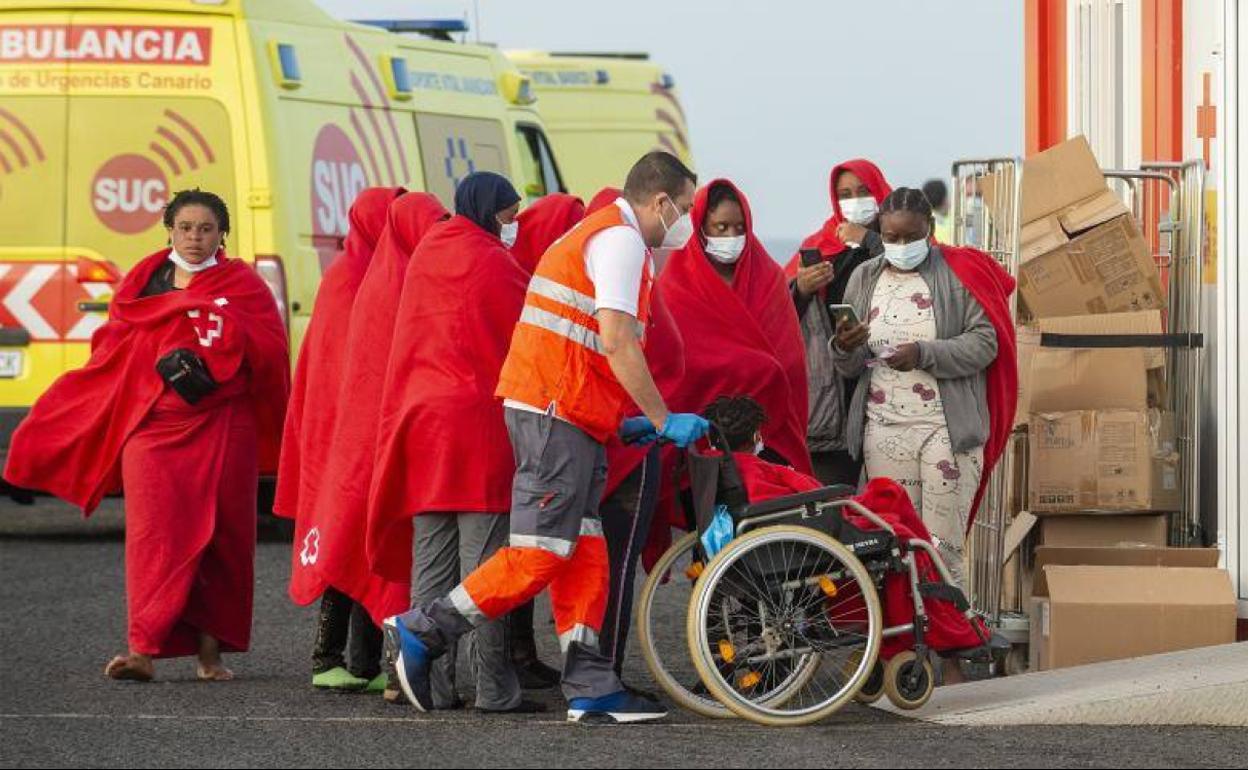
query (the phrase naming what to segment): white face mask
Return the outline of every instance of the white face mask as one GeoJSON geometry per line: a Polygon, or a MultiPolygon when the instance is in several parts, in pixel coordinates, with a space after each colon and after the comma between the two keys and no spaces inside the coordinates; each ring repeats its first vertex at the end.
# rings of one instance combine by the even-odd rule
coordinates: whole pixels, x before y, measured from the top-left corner
{"type": "Polygon", "coordinates": [[[197,264],[189,262],[179,254],[175,249],[171,249],[168,259],[183,271],[193,274],[215,267],[218,263],[217,256],[215,253],[208,258],[197,264]]]}
{"type": "Polygon", "coordinates": [[[844,219],[852,223],[864,226],[871,222],[878,212],[878,204],[873,197],[861,197],[857,198],[840,199],[839,204],[844,219]]]}
{"type": "Polygon", "coordinates": [[[508,248],[513,247],[517,239],[519,228],[519,224],[517,220],[510,223],[500,223],[500,232],[499,237],[508,248]]]}
{"type": "Polygon", "coordinates": [[[926,237],[902,244],[884,244],[884,259],[898,270],[911,271],[918,267],[927,257],[930,247],[926,237]]]}
{"type": "Polygon", "coordinates": [[[754,452],[756,456],[761,454],[765,448],[765,444],[761,437],[762,436],[758,436],[755,443],[754,452]]]}
{"type": "Polygon", "coordinates": [[[705,251],[713,259],[723,264],[735,264],[740,258],[743,253],[746,243],[746,235],[732,237],[713,237],[707,236],[705,251]]]}
{"type": "MultiPolygon", "coordinates": [[[[674,250],[684,247],[694,232],[690,213],[681,214],[669,227],[660,209],[660,219],[665,231],[665,236],[659,248],[674,250]]],[[[667,200],[679,214],[679,209],[671,200],[667,200]]]]}

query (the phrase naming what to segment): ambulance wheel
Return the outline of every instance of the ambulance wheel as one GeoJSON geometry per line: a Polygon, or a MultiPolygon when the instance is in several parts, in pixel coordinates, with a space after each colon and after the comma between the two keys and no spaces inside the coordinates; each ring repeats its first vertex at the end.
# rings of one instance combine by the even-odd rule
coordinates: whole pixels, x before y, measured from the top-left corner
{"type": "Polygon", "coordinates": [[[883,691],[895,707],[905,710],[917,710],[926,704],[934,691],[935,679],[933,668],[928,659],[919,660],[913,650],[907,650],[893,657],[884,667],[883,691]]]}
{"type": "Polygon", "coordinates": [[[660,558],[651,569],[637,599],[635,626],[644,659],[653,678],[676,704],[697,714],[711,718],[733,718],[733,714],[705,688],[690,656],[684,626],[661,622],[656,619],[656,608],[663,605],[674,604],[682,608],[688,605],[694,585],[705,567],[697,533],[689,532],[677,540],[660,558]]]}
{"type": "MultiPolygon", "coordinates": [[[[870,673],[855,696],[855,701],[867,705],[877,702],[884,694],[884,683],[885,679],[883,662],[877,659],[870,673]]],[[[861,652],[856,652],[851,658],[850,663],[855,665],[861,657],[861,652]]]]}

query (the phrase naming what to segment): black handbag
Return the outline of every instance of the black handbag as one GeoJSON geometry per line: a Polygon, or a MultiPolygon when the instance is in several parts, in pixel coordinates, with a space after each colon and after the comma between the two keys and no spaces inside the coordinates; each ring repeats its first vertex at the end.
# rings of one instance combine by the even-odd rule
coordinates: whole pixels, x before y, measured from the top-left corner
{"type": "Polygon", "coordinates": [[[190,405],[194,405],[215,391],[219,386],[202,360],[190,350],[179,347],[158,360],[156,367],[157,371],[164,381],[190,405]]]}

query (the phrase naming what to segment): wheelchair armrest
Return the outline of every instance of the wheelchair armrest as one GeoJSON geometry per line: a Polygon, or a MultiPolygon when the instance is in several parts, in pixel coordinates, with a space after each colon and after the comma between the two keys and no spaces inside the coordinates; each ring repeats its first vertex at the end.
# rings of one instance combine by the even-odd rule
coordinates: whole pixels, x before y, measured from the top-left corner
{"type": "Polygon", "coordinates": [[[742,519],[747,519],[793,509],[805,507],[820,503],[852,497],[857,491],[854,487],[847,485],[833,485],[793,495],[783,496],[748,506],[742,515],[742,519]]]}

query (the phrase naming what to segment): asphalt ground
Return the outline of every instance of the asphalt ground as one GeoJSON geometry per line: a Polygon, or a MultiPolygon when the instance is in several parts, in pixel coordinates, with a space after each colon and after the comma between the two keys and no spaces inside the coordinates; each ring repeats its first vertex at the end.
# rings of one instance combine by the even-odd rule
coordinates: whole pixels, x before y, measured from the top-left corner
{"type": "MultiPolygon", "coordinates": [[[[855,705],[814,727],[784,730],[762,728],[738,721],[710,721],[677,710],[664,723],[626,727],[568,725],[556,693],[537,694],[552,710],[530,716],[486,716],[469,710],[424,716],[373,696],[320,693],[310,688],[310,656],[315,610],[293,606],[285,594],[290,545],[272,539],[259,545],[253,649],[227,659],[239,680],[216,684],[197,683],[191,660],[158,661],[158,683],[115,683],[102,676],[103,665],[125,645],[125,618],[121,503],[112,500],[88,523],[67,506],[42,498],[30,507],[0,499],[0,767],[314,766],[319,767],[787,767],[1243,767],[1248,758],[1248,732],[1229,728],[1067,727],[953,728],[916,722],[855,705]]],[[[634,686],[653,688],[643,662],[634,649],[625,676],[634,686]]],[[[555,655],[546,606],[538,606],[539,634],[548,661],[555,655]]],[[[674,605],[663,609],[662,626],[682,627],[683,611],[674,605]]]]}

